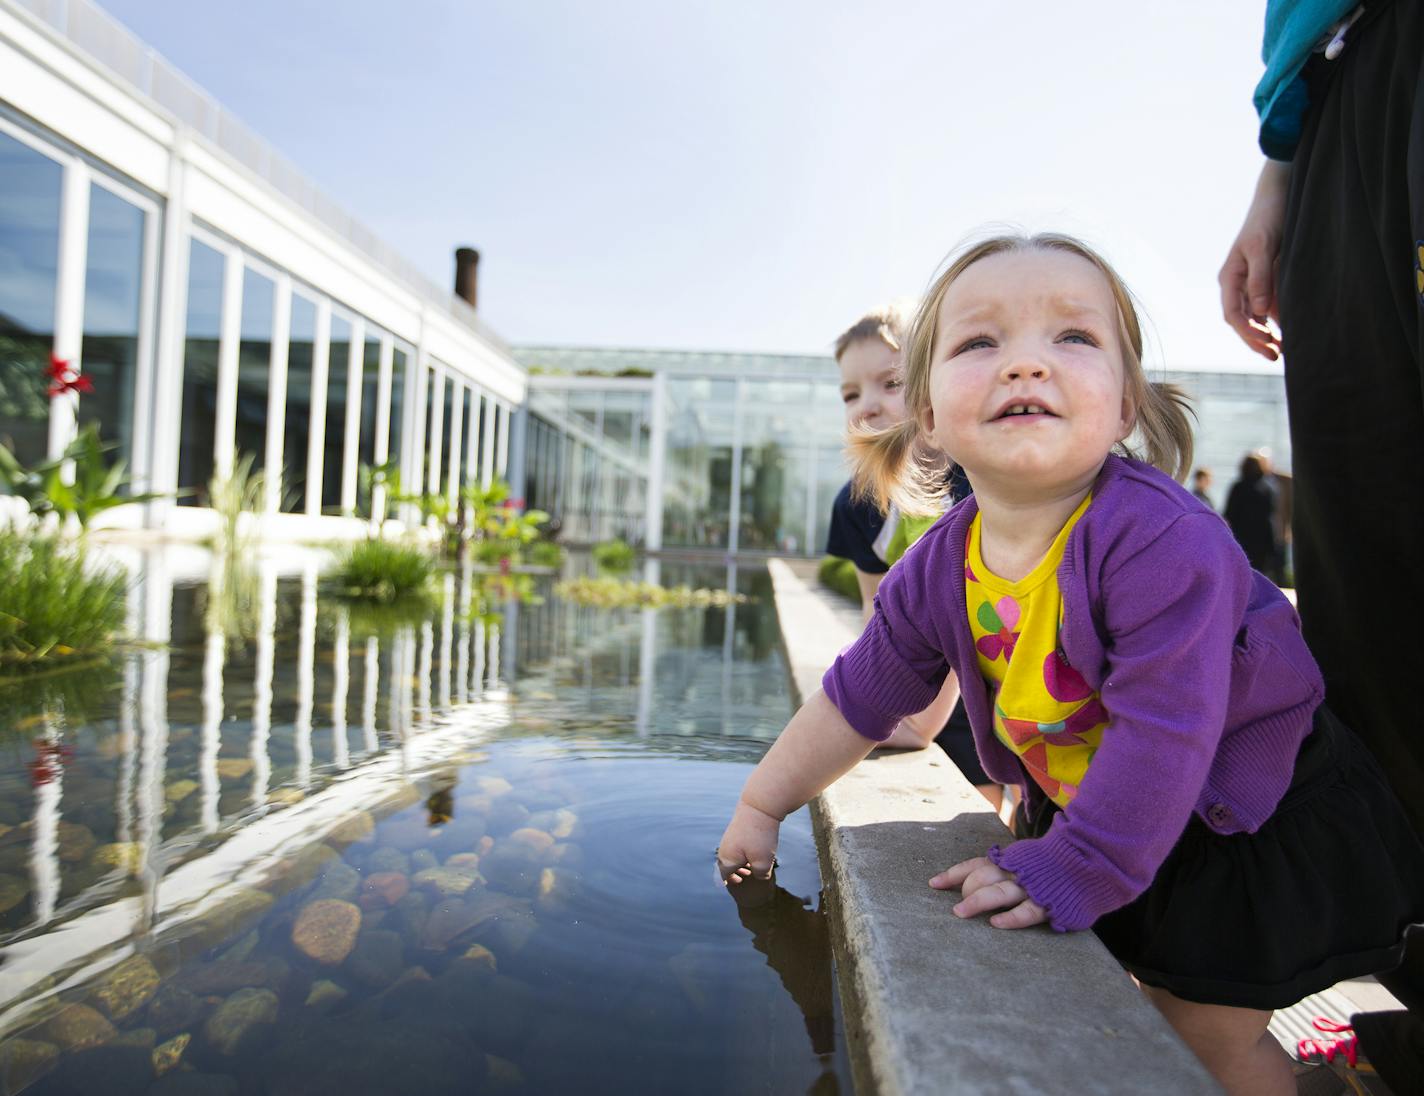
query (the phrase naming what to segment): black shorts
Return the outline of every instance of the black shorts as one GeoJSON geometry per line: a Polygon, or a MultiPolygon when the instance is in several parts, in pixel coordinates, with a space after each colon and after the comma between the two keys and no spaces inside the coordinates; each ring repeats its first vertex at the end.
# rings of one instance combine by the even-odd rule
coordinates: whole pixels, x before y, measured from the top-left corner
{"type": "MultiPolygon", "coordinates": [[[[1356,735],[1321,706],[1312,733],[1301,746],[1291,784],[1274,813],[1256,833],[1216,834],[1195,814],[1145,893],[1128,905],[1101,917],[1092,928],[1110,951],[1138,980],[1190,1001],[1265,1010],[1281,1009],[1346,979],[1389,970],[1401,961],[1406,928],[1424,921],[1424,850],[1375,762],[1356,735]]],[[[1015,831],[1026,838],[1044,833],[1059,810],[1049,802],[1032,823],[1015,816],[1015,831]]]]}
{"type": "Polygon", "coordinates": [[[979,787],[996,783],[983,769],[978,756],[971,727],[961,700],[957,703],[946,724],[934,741],[950,758],[969,782],[979,787]]]}

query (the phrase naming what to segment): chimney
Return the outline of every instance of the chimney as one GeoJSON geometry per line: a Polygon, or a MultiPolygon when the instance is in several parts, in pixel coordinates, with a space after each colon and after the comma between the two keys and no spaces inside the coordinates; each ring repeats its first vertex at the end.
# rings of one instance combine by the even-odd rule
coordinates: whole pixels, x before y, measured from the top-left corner
{"type": "Polygon", "coordinates": [[[480,255],[476,249],[461,246],[455,250],[456,269],[454,290],[455,294],[469,303],[472,308],[477,308],[477,271],[480,255]]]}

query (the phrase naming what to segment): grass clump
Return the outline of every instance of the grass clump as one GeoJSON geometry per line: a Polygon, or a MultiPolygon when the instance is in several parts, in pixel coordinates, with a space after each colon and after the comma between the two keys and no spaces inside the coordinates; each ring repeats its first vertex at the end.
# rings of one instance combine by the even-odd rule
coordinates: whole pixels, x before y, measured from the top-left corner
{"type": "Polygon", "coordinates": [[[25,534],[15,530],[0,530],[0,664],[30,663],[45,660],[89,656],[109,648],[126,622],[126,577],[116,569],[88,567],[82,545],[61,540],[57,535],[25,534]]]}
{"type": "Polygon", "coordinates": [[[349,597],[388,604],[400,600],[426,596],[436,567],[432,557],[418,548],[380,540],[367,540],[354,545],[338,558],[328,577],[336,591],[349,597]]]}
{"type": "Polygon", "coordinates": [[[592,556],[596,565],[600,571],[611,573],[624,573],[632,569],[636,559],[636,553],[634,548],[620,538],[616,538],[595,545],[592,550],[592,556]]]}
{"type": "Polygon", "coordinates": [[[621,580],[608,576],[577,578],[555,584],[555,595],[573,603],[601,608],[665,608],[724,607],[748,602],[749,598],[739,593],[730,593],[722,589],[695,589],[685,586],[667,587],[652,583],[621,580]]]}

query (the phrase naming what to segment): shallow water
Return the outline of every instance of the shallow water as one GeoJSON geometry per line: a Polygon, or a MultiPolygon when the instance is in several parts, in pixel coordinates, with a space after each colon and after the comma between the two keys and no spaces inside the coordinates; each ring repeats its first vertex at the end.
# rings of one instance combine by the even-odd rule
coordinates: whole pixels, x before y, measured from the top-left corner
{"type": "Polygon", "coordinates": [[[753,600],[717,609],[599,610],[562,603],[542,580],[535,604],[502,603],[471,573],[449,575],[442,606],[411,618],[360,612],[320,594],[317,561],[259,564],[251,603],[219,615],[200,568],[158,554],[138,559],[131,620],[152,645],[106,663],[0,690],[0,981],[0,1091],[221,1093],[849,1091],[849,1081],[808,818],[801,811],[784,826],[778,884],[732,895],[715,884],[712,851],[747,771],[790,714],[786,677],[766,572],[662,566],[662,582],[735,588],[753,600]]]}

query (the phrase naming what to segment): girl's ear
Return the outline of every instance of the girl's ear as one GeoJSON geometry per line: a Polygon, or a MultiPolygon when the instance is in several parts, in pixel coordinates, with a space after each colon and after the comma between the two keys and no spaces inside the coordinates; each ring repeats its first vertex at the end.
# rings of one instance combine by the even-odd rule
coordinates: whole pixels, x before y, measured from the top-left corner
{"type": "Polygon", "coordinates": [[[917,413],[916,419],[924,439],[929,440],[933,438],[935,422],[933,409],[932,405],[928,405],[917,413]]]}
{"type": "Polygon", "coordinates": [[[1137,414],[1137,407],[1129,393],[1125,390],[1122,398],[1121,405],[1119,429],[1117,435],[1117,441],[1122,442],[1134,431],[1137,414]]]}

